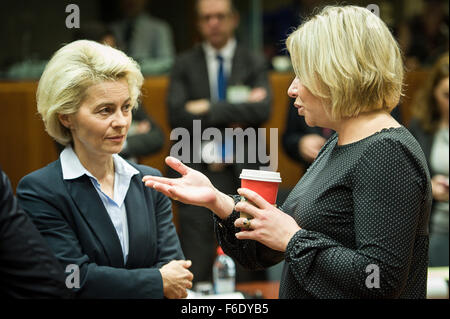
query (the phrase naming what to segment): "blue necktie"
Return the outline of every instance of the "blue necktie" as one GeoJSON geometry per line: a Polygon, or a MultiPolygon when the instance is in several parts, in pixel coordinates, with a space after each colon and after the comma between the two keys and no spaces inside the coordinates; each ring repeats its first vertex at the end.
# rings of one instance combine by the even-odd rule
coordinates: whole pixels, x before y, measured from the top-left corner
{"type": "MultiPolygon", "coordinates": [[[[218,100],[221,101],[225,101],[226,99],[226,78],[224,68],[224,59],[221,55],[217,55],[218,65],[217,81],[218,95],[218,100]]],[[[221,151],[222,157],[220,162],[225,163],[226,156],[228,152],[225,148],[225,142],[224,140],[221,146],[221,151]]]]}
{"type": "Polygon", "coordinates": [[[224,68],[224,60],[222,56],[218,55],[217,54],[217,59],[219,63],[217,78],[218,98],[219,102],[220,101],[226,100],[226,80],[224,68]]]}

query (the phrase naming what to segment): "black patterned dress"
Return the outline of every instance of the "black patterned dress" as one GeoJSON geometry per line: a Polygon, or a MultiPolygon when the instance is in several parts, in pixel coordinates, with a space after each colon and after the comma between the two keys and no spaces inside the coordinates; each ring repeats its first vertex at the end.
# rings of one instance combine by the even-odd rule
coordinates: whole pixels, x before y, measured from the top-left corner
{"type": "Polygon", "coordinates": [[[322,148],[317,158],[292,191],[280,209],[293,217],[301,228],[291,239],[285,252],[274,251],[256,241],[236,239],[234,234],[240,230],[234,227],[234,222],[240,215],[234,211],[225,221],[215,216],[216,235],[223,250],[244,266],[253,269],[265,268],[285,260],[280,286],[279,298],[426,298],[426,290],[428,255],[428,222],[432,198],[430,178],[425,158],[420,146],[404,126],[383,130],[354,143],[339,146],[337,133],[333,135],[322,148]]]}

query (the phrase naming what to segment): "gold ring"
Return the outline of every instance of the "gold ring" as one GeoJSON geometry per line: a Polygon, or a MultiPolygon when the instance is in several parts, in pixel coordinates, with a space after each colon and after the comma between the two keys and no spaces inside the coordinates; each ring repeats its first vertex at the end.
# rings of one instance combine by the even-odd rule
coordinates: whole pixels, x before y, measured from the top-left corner
{"type": "Polygon", "coordinates": [[[251,220],[247,218],[245,222],[244,220],[244,226],[246,226],[246,229],[250,229],[251,224],[251,220]]]}

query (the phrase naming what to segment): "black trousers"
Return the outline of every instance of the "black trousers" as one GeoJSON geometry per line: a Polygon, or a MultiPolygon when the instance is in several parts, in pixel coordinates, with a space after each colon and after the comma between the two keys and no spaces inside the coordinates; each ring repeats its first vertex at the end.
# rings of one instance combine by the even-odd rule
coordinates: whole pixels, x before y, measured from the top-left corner
{"type": "MultiPolygon", "coordinates": [[[[213,213],[207,209],[201,207],[183,204],[179,203],[178,213],[179,229],[179,236],[183,252],[186,258],[192,261],[192,265],[190,270],[194,275],[194,283],[205,281],[212,281],[212,268],[216,255],[217,241],[214,232],[214,228],[213,213]]],[[[208,170],[201,170],[210,180],[217,189],[226,194],[237,194],[236,190],[240,187],[240,181],[235,175],[231,166],[227,166],[223,171],[217,172],[212,172],[208,170]]],[[[236,262],[236,281],[241,282],[267,280],[266,271],[255,271],[245,269],[236,262]]]]}

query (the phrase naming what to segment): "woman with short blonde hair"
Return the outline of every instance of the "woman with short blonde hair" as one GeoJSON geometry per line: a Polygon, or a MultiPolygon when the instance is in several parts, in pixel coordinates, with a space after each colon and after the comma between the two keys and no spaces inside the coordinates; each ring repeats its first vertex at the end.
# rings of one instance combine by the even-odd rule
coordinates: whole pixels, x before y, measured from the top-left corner
{"type": "Polygon", "coordinates": [[[280,208],[273,206],[255,191],[243,188],[238,190],[239,196],[228,196],[218,191],[205,176],[171,157],[166,160],[167,164],[179,172],[183,178],[169,179],[151,176],[145,177],[146,185],[183,202],[207,207],[214,212],[216,235],[224,251],[247,268],[260,269],[285,261],[279,292],[281,298],[425,298],[427,285],[428,221],[431,202],[430,180],[424,155],[419,145],[406,128],[393,119],[390,113],[400,97],[403,68],[398,46],[382,21],[366,9],[354,6],[327,7],[302,25],[289,37],[287,45],[297,75],[288,90],[288,95],[296,100],[294,105],[309,126],[319,126],[337,131],[327,141],[312,164],[280,208]],[[241,211],[254,218],[240,217],[241,211]],[[241,202],[241,195],[248,200],[241,202]]]}
{"type": "Polygon", "coordinates": [[[143,79],[139,66],[136,62],[117,49],[88,40],[78,40],[67,45],[56,52],[47,65],[40,79],[37,92],[37,107],[49,135],[62,145],[67,145],[73,140],[70,131],[61,124],[57,114],[73,114],[77,112],[85,95],[86,89],[97,83],[122,79],[126,80],[130,94],[132,108],[137,106],[143,79]]]}
{"type": "Polygon", "coordinates": [[[395,40],[386,25],[371,12],[357,7],[349,6],[347,7],[325,7],[320,15],[313,16],[288,37],[286,45],[290,53],[294,70],[300,82],[310,90],[313,95],[329,100],[330,104],[327,109],[334,119],[356,116],[364,112],[379,110],[385,110],[389,112],[397,105],[402,92],[402,86],[404,70],[401,54],[395,40]]]}
{"type": "Polygon", "coordinates": [[[82,40],[70,43],[58,50],[49,62],[40,80],[37,95],[38,110],[41,115],[49,135],[66,147],[55,162],[24,177],[16,188],[20,206],[30,215],[63,267],[75,272],[65,282],[78,298],[182,298],[187,296],[187,289],[192,287],[192,274],[188,269],[192,262],[184,260],[172,217],[171,201],[165,196],[143,186],[142,179],[144,175],[162,175],[157,169],[126,161],[118,155],[122,150],[132,119],[131,110],[136,107],[143,81],[143,77],[136,62],[118,50],[92,41],[82,40]]]}

